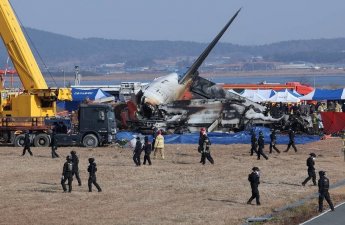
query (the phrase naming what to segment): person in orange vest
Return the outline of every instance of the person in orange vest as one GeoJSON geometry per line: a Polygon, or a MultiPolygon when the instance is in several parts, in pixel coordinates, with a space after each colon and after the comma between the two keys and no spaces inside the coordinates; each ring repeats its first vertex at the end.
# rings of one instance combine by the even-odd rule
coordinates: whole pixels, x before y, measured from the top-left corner
{"type": "Polygon", "coordinates": [[[161,132],[161,130],[158,130],[156,140],[155,138],[154,149],[154,159],[156,159],[157,153],[157,152],[161,155],[161,159],[165,159],[164,152],[164,138],[161,132]]]}

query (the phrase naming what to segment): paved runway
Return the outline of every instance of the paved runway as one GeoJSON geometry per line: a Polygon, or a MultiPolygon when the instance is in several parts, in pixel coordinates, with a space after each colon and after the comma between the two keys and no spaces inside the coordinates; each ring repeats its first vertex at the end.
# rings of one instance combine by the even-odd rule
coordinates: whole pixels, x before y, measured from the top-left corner
{"type": "Polygon", "coordinates": [[[335,211],[330,211],[327,202],[324,202],[327,204],[324,204],[324,209],[328,209],[325,212],[305,222],[300,224],[301,225],[344,225],[345,223],[345,202],[340,204],[335,207],[335,211]]]}

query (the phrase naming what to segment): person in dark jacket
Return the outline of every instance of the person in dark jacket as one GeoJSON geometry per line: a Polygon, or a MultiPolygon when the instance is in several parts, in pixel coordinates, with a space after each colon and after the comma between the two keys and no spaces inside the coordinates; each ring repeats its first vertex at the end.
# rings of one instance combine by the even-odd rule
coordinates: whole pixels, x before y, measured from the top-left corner
{"type": "Polygon", "coordinates": [[[153,129],[152,139],[152,143],[151,148],[152,146],[152,151],[154,151],[154,147],[156,136],[157,138],[158,129],[159,128],[155,127],[153,129]]]}
{"type": "Polygon", "coordinates": [[[73,172],[72,176],[76,175],[75,176],[78,182],[79,187],[80,186],[82,185],[81,180],[79,174],[79,159],[76,153],[76,151],[72,151],[70,152],[71,154],[71,160],[73,164],[73,172]]]}
{"type": "Polygon", "coordinates": [[[201,141],[202,145],[201,154],[201,162],[204,166],[206,162],[206,158],[212,164],[214,164],[214,161],[212,157],[210,152],[210,148],[211,142],[207,135],[206,130],[204,130],[202,134],[201,141]]]}
{"type": "Polygon", "coordinates": [[[268,158],[263,151],[264,147],[264,138],[263,133],[261,130],[259,133],[258,144],[257,159],[260,160],[260,155],[262,155],[267,161],[268,159],[268,158]]]}
{"type": "Polygon", "coordinates": [[[260,171],[258,167],[253,167],[252,169],[252,173],[248,175],[248,180],[250,183],[252,194],[252,195],[248,201],[247,200],[247,204],[251,204],[251,202],[255,199],[256,199],[256,203],[257,205],[261,205],[260,200],[260,196],[258,187],[260,183],[260,171]]]}
{"type": "Polygon", "coordinates": [[[296,153],[297,151],[297,149],[295,145],[295,139],[294,141],[295,137],[295,132],[291,129],[289,129],[289,142],[287,148],[284,152],[288,152],[291,146],[292,146],[295,151],[296,153]]]}
{"type": "Polygon", "coordinates": [[[270,142],[269,153],[272,153],[273,148],[277,153],[280,153],[279,149],[276,147],[276,142],[277,138],[276,136],[276,132],[274,129],[270,135],[270,142]]]}
{"type": "Polygon", "coordinates": [[[61,182],[62,187],[64,192],[67,192],[67,190],[65,182],[68,180],[68,191],[71,192],[72,190],[73,172],[73,164],[71,159],[70,156],[67,156],[66,158],[66,162],[64,163],[62,175],[61,182]]]}
{"type": "Polygon", "coordinates": [[[88,161],[89,161],[89,165],[87,171],[89,172],[89,176],[88,183],[89,192],[92,192],[92,184],[94,184],[98,190],[98,192],[101,192],[102,190],[98,183],[97,184],[96,175],[97,169],[96,165],[95,160],[94,158],[89,158],[88,161]]]}
{"type": "Polygon", "coordinates": [[[59,156],[56,152],[57,148],[57,142],[55,134],[56,135],[55,131],[54,130],[51,135],[51,150],[52,158],[59,158],[59,156]]]}
{"type": "Polygon", "coordinates": [[[29,131],[27,131],[25,132],[24,141],[24,146],[22,156],[24,156],[26,152],[26,150],[28,151],[31,156],[33,156],[33,154],[30,148],[31,147],[31,143],[29,131]]]}
{"type": "Polygon", "coordinates": [[[257,155],[258,154],[257,147],[257,140],[256,135],[254,131],[251,131],[251,148],[250,153],[251,157],[254,153],[254,151],[257,155]]]}
{"type": "Polygon", "coordinates": [[[319,193],[319,212],[322,212],[323,210],[323,199],[325,198],[330,207],[333,212],[334,210],[334,206],[332,202],[328,191],[329,189],[329,180],[325,175],[325,171],[319,171],[319,175],[320,177],[318,181],[319,193]]]}
{"type": "Polygon", "coordinates": [[[135,148],[133,152],[133,161],[134,161],[136,166],[140,166],[141,165],[140,158],[142,150],[142,144],[140,140],[140,137],[137,137],[136,140],[136,144],[135,148]]]}
{"type": "Polygon", "coordinates": [[[312,179],[313,185],[316,186],[316,179],[315,166],[314,168],[315,162],[314,163],[316,156],[316,154],[314,153],[310,153],[310,155],[307,160],[306,163],[306,164],[308,168],[307,173],[308,171],[308,177],[302,182],[302,186],[305,186],[307,182],[311,179],[312,179]]]}
{"type": "Polygon", "coordinates": [[[150,156],[152,149],[151,143],[149,142],[148,137],[149,136],[145,136],[144,141],[143,150],[145,154],[144,157],[143,165],[146,165],[146,161],[150,164],[148,165],[152,165],[151,161],[150,156]]]}

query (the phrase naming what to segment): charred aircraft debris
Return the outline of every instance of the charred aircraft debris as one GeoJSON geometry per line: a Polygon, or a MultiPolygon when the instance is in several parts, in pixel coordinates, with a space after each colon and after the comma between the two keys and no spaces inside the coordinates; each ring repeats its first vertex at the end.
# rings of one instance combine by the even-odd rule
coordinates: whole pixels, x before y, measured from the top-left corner
{"type": "Polygon", "coordinates": [[[199,131],[200,127],[206,127],[208,131],[219,131],[242,130],[251,125],[260,124],[281,124],[283,116],[279,118],[275,118],[265,115],[266,107],[223,89],[212,82],[199,76],[198,70],[201,65],[222,36],[237,16],[241,9],[239,9],[235,14],[196,60],[183,76],[179,77],[178,73],[173,73],[158,78],[142,88],[129,104],[127,109],[129,115],[122,119],[129,129],[142,132],[151,131],[154,127],[174,133],[193,132],[199,131]],[[189,100],[182,100],[183,95],[188,90],[193,94],[194,98],[189,100]],[[133,103],[137,106],[133,109],[133,103]]]}

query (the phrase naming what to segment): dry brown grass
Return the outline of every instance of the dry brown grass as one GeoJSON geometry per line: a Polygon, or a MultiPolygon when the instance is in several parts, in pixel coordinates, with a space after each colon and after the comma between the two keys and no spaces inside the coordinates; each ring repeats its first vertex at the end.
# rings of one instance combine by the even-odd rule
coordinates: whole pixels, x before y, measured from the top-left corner
{"type": "MultiPolygon", "coordinates": [[[[310,144],[296,146],[300,149],[297,154],[293,152],[270,155],[270,160],[257,160],[249,155],[249,145],[212,145],[212,152],[216,165],[199,165],[200,158],[195,145],[166,145],[166,160],[153,160],[153,166],[134,167],[130,150],[111,147],[94,149],[78,148],[59,148],[60,159],[51,159],[49,148],[33,148],[34,158],[28,155],[20,157],[21,148],[1,147],[0,154],[0,201],[0,224],[144,224],[183,224],[187,225],[202,224],[243,224],[245,218],[267,214],[278,208],[317,191],[310,183],[304,188],[300,185],[307,175],[305,161],[311,151],[319,155],[316,162],[316,168],[326,170],[332,184],[344,178],[344,159],[340,151],[341,143],[340,139],[331,139],[310,144]],[[72,150],[76,150],[80,157],[80,167],[83,186],[78,187],[75,179],[73,193],[63,193],[60,184],[61,172],[65,156],[72,150]],[[258,166],[262,172],[260,189],[262,206],[245,204],[251,193],[247,178],[253,166],[258,166]],[[98,181],[103,189],[102,193],[89,193],[87,187],[87,157],[96,157],[98,168],[98,181]]],[[[277,146],[282,150],[287,146],[277,146]]]]}

